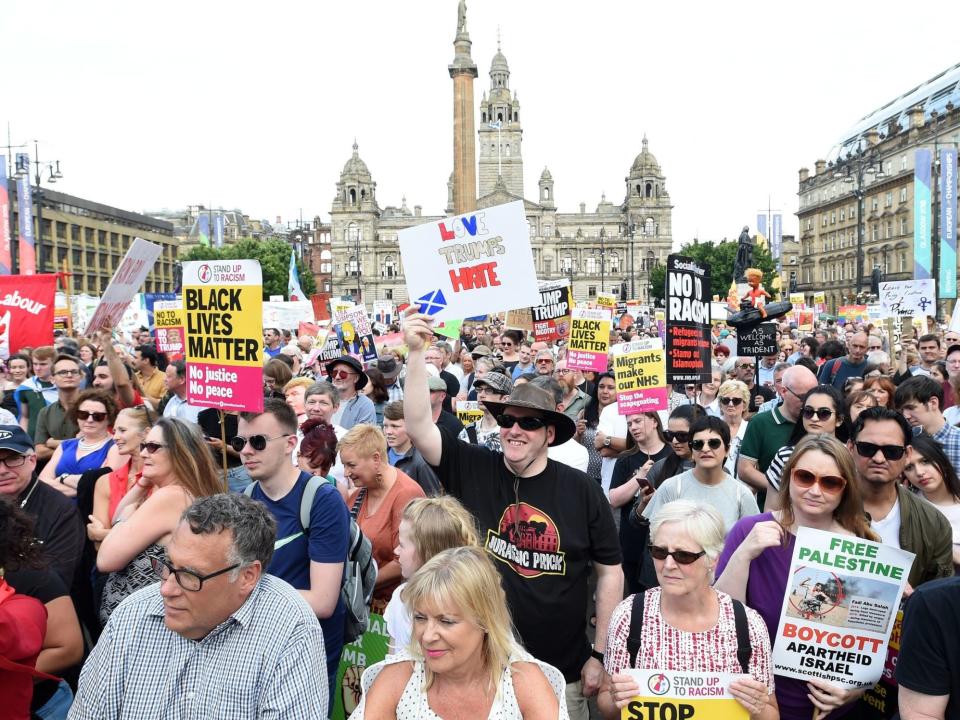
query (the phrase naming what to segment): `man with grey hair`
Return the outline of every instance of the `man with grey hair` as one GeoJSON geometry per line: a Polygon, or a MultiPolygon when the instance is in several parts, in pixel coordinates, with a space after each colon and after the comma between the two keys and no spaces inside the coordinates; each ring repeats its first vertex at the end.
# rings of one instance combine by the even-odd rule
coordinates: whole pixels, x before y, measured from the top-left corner
{"type": "Polygon", "coordinates": [[[315,615],[301,595],[288,584],[264,573],[273,553],[277,524],[263,505],[239,494],[221,494],[198,499],[185,511],[167,547],[167,560],[153,560],[159,582],[132,594],[115,610],[82,670],[76,698],[68,720],[154,719],[192,717],[278,717],[308,720],[328,717],[328,685],[321,681],[325,671],[323,634],[315,615]]]}

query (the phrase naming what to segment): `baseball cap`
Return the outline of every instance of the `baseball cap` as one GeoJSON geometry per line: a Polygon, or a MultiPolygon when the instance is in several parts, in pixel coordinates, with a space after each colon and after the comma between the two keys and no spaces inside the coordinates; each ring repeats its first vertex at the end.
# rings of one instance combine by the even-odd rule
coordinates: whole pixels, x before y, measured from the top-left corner
{"type": "Polygon", "coordinates": [[[479,357],[492,355],[491,349],[487,346],[482,344],[475,346],[471,352],[471,356],[475,359],[479,357]]]}
{"type": "Polygon", "coordinates": [[[11,450],[19,454],[24,455],[35,450],[34,443],[27,433],[18,425],[0,425],[0,450],[11,450]]]}

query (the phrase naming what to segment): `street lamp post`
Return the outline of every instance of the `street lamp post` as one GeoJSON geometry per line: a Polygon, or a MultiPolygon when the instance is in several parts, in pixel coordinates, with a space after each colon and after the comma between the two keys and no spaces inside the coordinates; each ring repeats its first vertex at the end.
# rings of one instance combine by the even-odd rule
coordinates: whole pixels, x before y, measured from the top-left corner
{"type": "Polygon", "coordinates": [[[600,243],[600,263],[601,285],[601,293],[605,293],[605,236],[606,238],[605,228],[601,228],[599,235],[600,243]]]}
{"type": "Polygon", "coordinates": [[[630,300],[635,298],[634,274],[635,272],[634,257],[634,246],[635,224],[631,222],[628,226],[629,236],[629,261],[630,283],[630,300]]]}
{"type": "Polygon", "coordinates": [[[864,242],[865,225],[864,220],[864,201],[865,197],[864,180],[866,176],[872,175],[876,181],[885,177],[878,151],[876,147],[863,148],[863,139],[859,139],[856,153],[852,152],[846,160],[838,160],[833,175],[835,179],[842,179],[844,183],[854,184],[853,194],[857,200],[857,244],[856,295],[861,295],[863,284],[864,242]]]}
{"type": "MultiPolygon", "coordinates": [[[[36,268],[37,273],[43,273],[43,189],[41,183],[43,179],[43,172],[48,170],[49,176],[46,181],[51,185],[63,177],[59,167],[59,160],[47,162],[41,161],[39,157],[38,141],[34,140],[35,152],[33,163],[35,167],[34,177],[36,188],[34,192],[34,200],[37,217],[37,226],[35,252],[36,268]]],[[[53,260],[54,270],[56,266],[56,256],[53,260]]]]}

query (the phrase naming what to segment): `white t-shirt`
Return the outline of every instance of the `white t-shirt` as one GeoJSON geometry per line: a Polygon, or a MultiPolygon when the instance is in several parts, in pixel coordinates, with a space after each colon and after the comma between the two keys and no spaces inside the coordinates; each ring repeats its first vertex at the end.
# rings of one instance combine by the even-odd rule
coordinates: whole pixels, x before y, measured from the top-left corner
{"type": "MultiPolygon", "coordinates": [[[[608,437],[626,439],[627,435],[627,424],[626,417],[619,414],[616,401],[603,409],[600,414],[597,428],[597,432],[602,432],[608,437]]],[[[609,458],[603,456],[601,468],[601,482],[604,493],[608,495],[612,479],[612,475],[617,458],[613,457],[609,458]]]]}
{"type": "Polygon", "coordinates": [[[401,598],[401,592],[405,587],[407,583],[403,582],[395,589],[385,609],[383,616],[387,626],[387,630],[390,637],[388,652],[395,654],[408,645],[412,634],[412,627],[411,616],[401,598]]]}
{"type": "Polygon", "coordinates": [[[883,520],[871,519],[871,528],[880,535],[882,543],[901,549],[899,537],[899,531],[901,523],[901,517],[898,497],[893,506],[886,516],[883,520]]]}
{"type": "Polygon", "coordinates": [[[589,454],[586,448],[574,439],[573,438],[560,445],[548,448],[548,458],[584,472],[586,472],[589,464],[589,454]]]}
{"type": "Polygon", "coordinates": [[[709,485],[700,482],[694,475],[692,468],[679,475],[666,479],[658,488],[643,513],[648,520],[652,519],[663,505],[678,499],[682,499],[705,503],[717,510],[723,519],[726,533],[740,518],[760,514],[753,492],[746,485],[727,474],[719,484],[709,485]]]}

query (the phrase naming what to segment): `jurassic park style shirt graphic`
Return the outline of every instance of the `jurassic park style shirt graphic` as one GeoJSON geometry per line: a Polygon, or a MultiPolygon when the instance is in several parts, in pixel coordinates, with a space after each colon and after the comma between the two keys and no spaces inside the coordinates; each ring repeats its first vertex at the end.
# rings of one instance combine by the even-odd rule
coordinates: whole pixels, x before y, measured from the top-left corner
{"type": "Polygon", "coordinates": [[[563,575],[565,571],[564,554],[560,549],[560,535],[555,523],[544,511],[526,503],[511,505],[504,510],[497,530],[491,529],[487,531],[485,546],[494,558],[505,563],[522,577],[533,578],[545,574],[563,575]]]}

